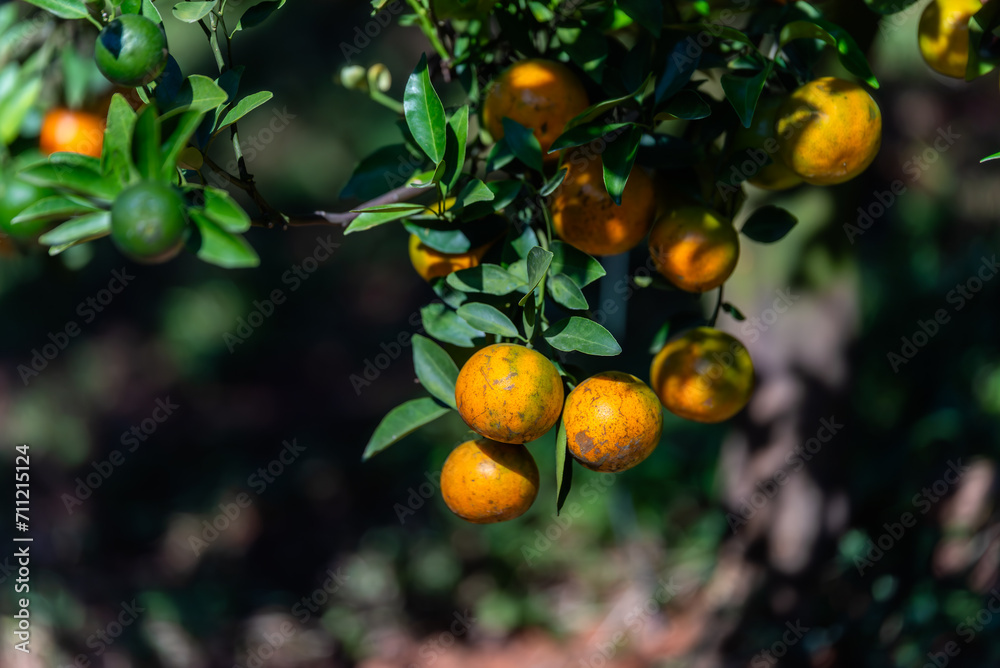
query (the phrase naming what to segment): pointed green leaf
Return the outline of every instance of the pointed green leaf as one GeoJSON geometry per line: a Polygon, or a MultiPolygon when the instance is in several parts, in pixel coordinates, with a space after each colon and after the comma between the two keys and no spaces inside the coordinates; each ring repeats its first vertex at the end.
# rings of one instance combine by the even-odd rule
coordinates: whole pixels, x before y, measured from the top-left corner
{"type": "Polygon", "coordinates": [[[445,350],[429,339],[419,334],[415,334],[412,338],[414,367],[417,377],[426,390],[433,396],[452,408],[456,408],[455,393],[455,385],[459,371],[458,367],[445,350]]]}
{"type": "Polygon", "coordinates": [[[139,174],[132,162],[132,139],[136,122],[136,114],[124,97],[119,92],[112,97],[108,112],[101,159],[101,170],[104,175],[115,180],[123,187],[139,174]]]}
{"type": "Polygon", "coordinates": [[[485,303],[474,302],[461,305],[457,310],[457,315],[474,328],[484,332],[512,338],[519,336],[518,330],[511,320],[503,313],[494,307],[485,303]]]}
{"type": "Polygon", "coordinates": [[[663,22],[663,8],[661,0],[618,0],[618,6],[640,26],[649,30],[655,37],[659,38],[663,22]]]}
{"type": "Polygon", "coordinates": [[[67,19],[85,19],[89,14],[88,8],[84,0],[25,0],[31,4],[41,8],[60,18],[67,19]]]}
{"type": "Polygon", "coordinates": [[[269,91],[261,91],[247,96],[243,98],[229,108],[215,129],[220,130],[232,124],[237,122],[249,113],[273,98],[273,93],[269,91]]]}
{"type": "Polygon", "coordinates": [[[238,234],[246,232],[251,226],[251,218],[226,191],[210,187],[205,187],[202,194],[204,198],[203,214],[227,232],[238,234]]]}
{"type": "Polygon", "coordinates": [[[39,237],[39,243],[50,246],[59,246],[102,237],[110,234],[110,211],[98,211],[74,218],[45,233],[39,237]]]}
{"type": "Polygon", "coordinates": [[[54,153],[45,161],[26,168],[20,172],[20,177],[27,181],[43,187],[65,188],[86,196],[109,201],[121,190],[120,185],[112,179],[103,177],[99,170],[100,164],[99,159],[72,153],[54,153]]]}
{"type": "Polygon", "coordinates": [[[406,123],[416,142],[436,166],[444,157],[446,141],[446,119],[443,105],[431,82],[427,62],[426,54],[424,54],[408,80],[405,88],[403,102],[406,123]]]}
{"type": "Polygon", "coordinates": [[[383,419],[376,428],[363,453],[362,459],[366,460],[382,451],[419,428],[444,415],[451,410],[447,407],[441,405],[433,399],[426,397],[409,401],[391,410],[383,419]]]}
{"type": "Polygon", "coordinates": [[[186,111],[211,112],[228,100],[228,93],[213,80],[203,75],[191,75],[185,80],[169,108],[164,111],[161,116],[161,121],[186,111]]]}
{"type": "Polygon", "coordinates": [[[679,39],[671,52],[666,55],[666,68],[656,85],[654,98],[657,105],[671,97],[686,85],[694,72],[699,66],[701,54],[700,50],[693,58],[688,55],[689,41],[685,39],[679,39]]]}
{"type": "Polygon", "coordinates": [[[610,332],[599,324],[591,320],[576,316],[572,316],[554,323],[543,333],[543,337],[553,348],[566,352],[576,351],[595,356],[614,356],[620,354],[622,349],[610,332]]]}
{"type": "Polygon", "coordinates": [[[540,143],[531,130],[511,119],[506,117],[502,119],[504,130],[504,141],[510,148],[513,154],[528,167],[537,171],[542,171],[542,155],[540,143]]]}
{"type": "Polygon", "coordinates": [[[162,161],[160,152],[161,144],[161,128],[154,104],[148,104],[138,113],[134,130],[133,141],[133,159],[140,176],[145,179],[158,179],[161,171],[162,161]]]}
{"type": "Polygon", "coordinates": [[[766,205],[756,210],[743,225],[741,232],[752,240],[764,243],[773,243],[784,237],[797,223],[797,219],[785,209],[771,205],[766,205]]]}
{"type": "Polygon", "coordinates": [[[483,264],[476,267],[461,270],[448,275],[445,282],[454,289],[469,293],[484,293],[494,295],[504,295],[512,292],[523,284],[521,280],[497,265],[489,264],[483,264]]]}
{"type": "Polygon", "coordinates": [[[474,328],[443,303],[433,303],[421,309],[421,317],[423,326],[427,334],[443,342],[466,348],[473,347],[476,339],[484,337],[485,332],[474,328]]]}
{"type": "Polygon", "coordinates": [[[601,138],[611,141],[628,128],[634,125],[633,123],[606,123],[602,121],[571,128],[558,137],[549,149],[549,154],[564,149],[583,145],[601,138]]]}
{"type": "Polygon", "coordinates": [[[446,147],[444,162],[447,166],[442,181],[448,193],[456,186],[461,176],[466,157],[469,115],[469,108],[467,104],[454,112],[449,120],[446,130],[446,147]]]}
{"type": "Polygon", "coordinates": [[[230,233],[196,210],[190,210],[189,214],[201,234],[201,245],[197,253],[198,258],[206,262],[225,268],[250,268],[259,266],[260,261],[256,252],[242,236],[230,233]]]}
{"type": "Polygon", "coordinates": [[[726,96],[736,112],[743,126],[748,129],[751,125],[757,101],[772,67],[770,60],[765,67],[752,77],[739,76],[732,74],[723,75],[721,79],[722,86],[726,96]]]}
{"type": "Polygon", "coordinates": [[[549,293],[556,302],[565,307],[572,310],[585,310],[589,308],[588,302],[579,287],[574,283],[572,279],[564,274],[557,274],[548,276],[547,286],[549,293]]]}
{"type": "Polygon", "coordinates": [[[14,90],[0,101],[0,141],[5,145],[9,145],[18,137],[22,124],[41,93],[44,81],[39,77],[32,76],[27,77],[22,73],[14,90]]]}
{"type": "Polygon", "coordinates": [[[465,186],[457,197],[454,207],[456,209],[462,208],[477,202],[492,201],[495,197],[494,192],[484,183],[477,179],[473,179],[465,186]]]}
{"type": "Polygon", "coordinates": [[[214,9],[217,4],[215,0],[199,1],[190,1],[181,2],[173,6],[172,11],[174,17],[183,22],[190,23],[194,23],[206,16],[214,9]]]}
{"type": "Polygon", "coordinates": [[[191,137],[195,134],[206,115],[204,112],[194,111],[183,112],[174,129],[163,145],[162,168],[162,177],[166,180],[173,180],[178,161],[183,150],[188,147],[191,137]]]}
{"type": "Polygon", "coordinates": [[[69,196],[55,195],[38,200],[23,210],[11,220],[11,225],[15,227],[20,224],[44,220],[52,221],[86,214],[101,210],[85,199],[69,196]]]}
{"type": "Polygon", "coordinates": [[[554,254],[540,247],[530,249],[526,259],[527,269],[527,282],[528,288],[527,292],[519,301],[519,306],[524,306],[528,299],[532,294],[537,286],[541,283],[550,267],[554,254]]]}
{"type": "Polygon", "coordinates": [[[817,19],[810,21],[795,21],[787,24],[782,28],[779,38],[779,42],[782,47],[793,40],[802,38],[813,39],[818,39],[834,47],[842,64],[848,71],[864,80],[875,89],[879,88],[879,84],[872,71],[864,54],[851,35],[841,27],[829,22],[817,19]]]}
{"type": "Polygon", "coordinates": [[[623,192],[635,161],[643,131],[637,127],[631,127],[627,132],[608,144],[603,156],[603,172],[605,185],[609,195],[616,205],[620,205],[623,192]]]}
{"type": "Polygon", "coordinates": [[[583,287],[606,275],[605,269],[595,258],[561,241],[556,240],[549,245],[553,256],[550,272],[554,274],[564,274],[571,278],[576,285],[583,287]]]}
{"type": "Polygon", "coordinates": [[[413,215],[424,210],[424,206],[403,203],[385,205],[376,211],[367,211],[359,214],[344,231],[345,235],[366,230],[413,215]]]}
{"type": "Polygon", "coordinates": [[[285,4],[286,0],[273,0],[262,2],[249,8],[242,16],[237,26],[233,31],[233,35],[237,31],[249,29],[258,26],[268,19],[271,15],[285,4]]]}
{"type": "Polygon", "coordinates": [[[656,116],[656,120],[661,120],[661,117],[666,116],[674,119],[689,120],[697,120],[708,117],[711,113],[711,108],[697,92],[689,89],[683,89],[673,96],[664,107],[662,112],[656,116]]]}

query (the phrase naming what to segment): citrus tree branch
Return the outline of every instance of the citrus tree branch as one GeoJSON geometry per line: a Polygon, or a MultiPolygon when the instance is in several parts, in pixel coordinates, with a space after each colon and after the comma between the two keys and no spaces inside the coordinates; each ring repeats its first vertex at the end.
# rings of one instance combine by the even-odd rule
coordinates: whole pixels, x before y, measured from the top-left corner
{"type": "MultiPolygon", "coordinates": [[[[359,215],[360,211],[335,212],[317,211],[310,215],[292,215],[286,216],[286,225],[290,227],[296,227],[322,225],[336,225],[347,226],[359,215]]],[[[369,201],[357,206],[356,209],[362,209],[375,206],[409,201],[426,192],[427,188],[417,188],[403,185],[369,201]]]]}

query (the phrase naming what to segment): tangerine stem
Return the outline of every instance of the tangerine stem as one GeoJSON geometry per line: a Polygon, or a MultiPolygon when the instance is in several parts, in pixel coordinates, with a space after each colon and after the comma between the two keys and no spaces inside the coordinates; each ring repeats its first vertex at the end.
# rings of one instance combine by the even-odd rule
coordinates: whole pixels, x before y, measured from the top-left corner
{"type": "Polygon", "coordinates": [[[724,284],[719,286],[717,300],[712,317],[710,323],[711,326],[714,327],[717,321],[717,319],[720,313],[723,302],[724,284]]]}

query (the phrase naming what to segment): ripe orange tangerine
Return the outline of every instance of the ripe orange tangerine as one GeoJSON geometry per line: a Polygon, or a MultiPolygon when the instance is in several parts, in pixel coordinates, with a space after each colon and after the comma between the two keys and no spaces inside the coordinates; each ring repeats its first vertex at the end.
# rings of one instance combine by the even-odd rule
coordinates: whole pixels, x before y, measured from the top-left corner
{"type": "Polygon", "coordinates": [[[649,242],[650,254],[658,271],[673,284],[685,291],[699,293],[717,288],[727,280],[737,265],[740,251],[738,234],[730,221],[724,219],[708,208],[696,205],[678,207],[657,220],[650,233],[649,242]]]}
{"type": "Polygon", "coordinates": [[[412,265],[419,275],[428,282],[435,278],[444,276],[459,270],[478,266],[491,244],[486,244],[472,249],[464,253],[449,254],[438,251],[423,243],[417,235],[411,234],[409,242],[409,254],[412,265]]]}
{"type": "Polygon", "coordinates": [[[469,427],[482,436],[504,443],[519,444],[534,440],[542,436],[557,422],[563,405],[564,395],[562,380],[554,365],[541,353],[517,344],[500,343],[488,346],[476,352],[461,368],[456,383],[456,401],[459,414],[469,427]]]}
{"type": "Polygon", "coordinates": [[[709,327],[699,327],[687,331],[671,341],[654,357],[650,370],[651,386],[665,407],[678,416],[698,422],[711,423],[724,421],[742,410],[751,397],[754,386],[754,371],[752,361],[745,347],[731,335],[709,327]]]}
{"type": "Polygon", "coordinates": [[[734,154],[739,159],[748,158],[755,169],[747,175],[747,182],[762,189],[775,191],[788,189],[801,183],[802,179],[783,164],[778,150],[780,145],[775,135],[775,122],[777,113],[788,96],[780,95],[765,95],[759,99],[750,128],[738,128],[733,142],[734,154]],[[760,167],[755,166],[760,163],[755,159],[762,154],[770,158],[770,162],[760,167]],[[756,151],[756,155],[751,155],[751,151],[756,151]]]}
{"type": "Polygon", "coordinates": [[[49,111],[43,119],[39,142],[40,151],[46,155],[56,152],[71,152],[94,157],[101,157],[105,126],[104,120],[89,113],[60,108],[49,111]]]}
{"type": "Polygon", "coordinates": [[[969,23],[972,16],[982,8],[981,0],[936,0],[927,5],[921,16],[918,28],[918,38],[921,55],[930,67],[941,74],[964,80],[969,58],[969,23]]]}
{"type": "Polygon", "coordinates": [[[485,126],[494,140],[500,140],[504,135],[502,119],[507,117],[532,130],[541,145],[542,153],[546,160],[556,160],[559,153],[547,153],[554,140],[562,134],[567,123],[590,106],[586,91],[573,71],[559,62],[541,59],[527,59],[514,64],[498,76],[490,86],[485,98],[482,115],[485,126]]]}
{"type": "Polygon", "coordinates": [[[590,155],[583,151],[573,152],[568,163],[568,172],[564,180],[551,196],[549,204],[555,231],[565,242],[591,255],[613,255],[625,252],[638,245],[648,232],[656,212],[657,205],[652,180],[640,166],[633,166],[622,195],[621,206],[614,203],[605,186],[602,161],[600,155],[590,155]]]}
{"type": "Polygon", "coordinates": [[[533,457],[524,446],[499,443],[485,438],[462,443],[447,457],[441,473],[440,487],[443,498],[449,509],[458,516],[470,522],[479,524],[494,523],[516,518],[528,510],[538,495],[539,473],[533,457]]]}
{"type": "Polygon", "coordinates": [[[785,165],[806,182],[816,185],[830,185],[844,182],[853,178],[866,169],[874,159],[881,145],[882,123],[879,107],[869,93],[858,84],[833,77],[824,77],[805,84],[792,93],[779,110],[775,126],[780,146],[780,156],[785,165]]]}
{"type": "Polygon", "coordinates": [[[572,390],[567,398],[563,416],[569,451],[585,467],[602,472],[620,472],[635,466],[647,458],[658,445],[662,431],[662,409],[656,394],[642,381],[627,373],[612,371],[598,374],[583,381],[572,390]]]}

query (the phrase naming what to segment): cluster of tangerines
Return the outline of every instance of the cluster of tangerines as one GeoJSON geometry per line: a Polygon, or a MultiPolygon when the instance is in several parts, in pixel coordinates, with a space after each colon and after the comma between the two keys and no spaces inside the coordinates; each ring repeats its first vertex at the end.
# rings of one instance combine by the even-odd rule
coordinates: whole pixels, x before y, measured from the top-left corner
{"type": "MultiPolygon", "coordinates": [[[[524,444],[542,436],[562,418],[569,452],[581,465],[599,472],[622,472],[642,462],[660,442],[663,406],[680,417],[707,423],[723,421],[738,413],[748,402],[754,386],[754,368],[747,350],[737,339],[712,327],[697,327],[674,337],[653,357],[648,384],[629,374],[615,371],[597,374],[579,383],[564,397],[563,377],[544,355],[520,344],[498,343],[479,350],[461,367],[456,387],[456,405],[462,418],[482,439],[462,443],[448,457],[441,474],[441,491],[447,505],[458,517],[483,524],[516,518],[528,509],[538,493],[538,469],[524,444]]],[[[607,193],[600,156],[579,148],[564,155],[548,150],[570,121],[590,105],[585,89],[570,69],[557,62],[533,59],[516,63],[503,72],[488,88],[482,111],[484,127],[496,141],[504,136],[503,118],[509,118],[532,130],[548,160],[561,160],[568,172],[548,201],[554,232],[566,243],[594,256],[626,253],[648,238],[648,249],[656,269],[678,289],[697,294],[718,288],[731,276],[739,257],[739,236],[729,217],[695,201],[669,203],[658,208],[653,179],[639,166],[633,166],[619,205],[607,193]]],[[[769,95],[761,100],[751,129],[736,133],[733,150],[765,147],[773,158],[750,181],[768,189],[786,189],[803,182],[820,185],[840,183],[856,176],[872,162],[881,143],[881,116],[877,104],[860,85],[834,78],[822,78],[804,85],[787,96],[769,95]]],[[[439,253],[412,235],[409,254],[416,271],[427,280],[478,265],[489,245],[460,254],[439,253]]]]}

